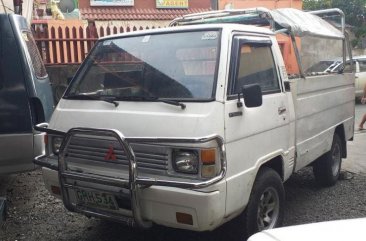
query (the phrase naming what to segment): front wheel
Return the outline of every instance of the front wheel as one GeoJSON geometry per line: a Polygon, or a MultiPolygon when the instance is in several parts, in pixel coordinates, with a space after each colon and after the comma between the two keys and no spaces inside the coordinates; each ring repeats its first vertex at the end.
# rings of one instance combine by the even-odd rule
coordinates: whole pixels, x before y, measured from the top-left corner
{"type": "Polygon", "coordinates": [[[231,223],[232,232],[231,235],[236,235],[235,240],[246,240],[246,238],[255,233],[260,231],[281,226],[284,215],[284,207],[285,193],[282,181],[277,172],[270,168],[262,167],[258,173],[252,189],[248,204],[244,212],[231,223]]]}
{"type": "Polygon", "coordinates": [[[323,186],[331,186],[335,184],[338,180],[341,168],[342,154],[342,145],[341,140],[337,133],[335,133],[333,138],[333,142],[330,151],[326,153],[322,156],[314,163],[313,168],[314,175],[318,183],[323,186]]]}

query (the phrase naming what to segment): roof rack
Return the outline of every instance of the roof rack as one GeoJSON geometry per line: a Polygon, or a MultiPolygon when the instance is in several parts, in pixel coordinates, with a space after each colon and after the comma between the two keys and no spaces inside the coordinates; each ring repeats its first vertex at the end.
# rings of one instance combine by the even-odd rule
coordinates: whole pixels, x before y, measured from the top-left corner
{"type": "Polygon", "coordinates": [[[264,26],[267,25],[274,26],[272,22],[273,22],[269,9],[261,7],[257,8],[239,9],[222,10],[206,12],[192,14],[186,15],[182,17],[174,19],[169,26],[190,25],[194,24],[215,23],[236,23],[256,25],[264,26]]]}
{"type": "Polygon", "coordinates": [[[306,32],[308,26],[301,26],[303,22],[310,21],[310,24],[319,25],[313,28],[322,27],[320,26],[326,24],[319,22],[311,16],[309,20],[309,12],[312,15],[316,15],[319,17],[325,17],[331,14],[340,16],[341,20],[341,29],[343,36],[345,31],[345,15],[341,10],[336,8],[313,11],[300,13],[302,11],[295,9],[277,9],[271,10],[261,7],[256,8],[222,10],[205,12],[186,15],[175,19],[171,22],[169,26],[192,25],[197,24],[220,23],[235,23],[262,26],[270,26],[272,31],[282,31],[286,29],[290,31],[304,27],[306,32]],[[293,14],[297,14],[293,20],[293,14]],[[299,22],[298,18],[302,19],[299,22]]]}
{"type": "Polygon", "coordinates": [[[327,9],[311,11],[309,13],[322,17],[324,15],[334,14],[340,16],[341,20],[341,30],[344,35],[345,31],[345,15],[343,11],[338,8],[333,8],[331,9],[327,9]]]}

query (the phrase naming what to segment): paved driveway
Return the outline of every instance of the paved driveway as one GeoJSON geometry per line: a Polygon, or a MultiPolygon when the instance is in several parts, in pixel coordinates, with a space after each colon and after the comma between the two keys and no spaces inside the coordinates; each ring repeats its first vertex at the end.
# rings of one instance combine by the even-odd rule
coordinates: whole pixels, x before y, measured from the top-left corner
{"type": "MultiPolygon", "coordinates": [[[[343,159],[342,168],[345,170],[355,173],[361,173],[366,174],[366,131],[361,131],[363,132],[358,131],[358,125],[361,119],[363,114],[366,113],[366,105],[357,104],[355,110],[355,130],[354,141],[347,142],[348,148],[348,158],[344,160],[343,159]]],[[[366,127],[366,124],[363,126],[366,127]]]]}

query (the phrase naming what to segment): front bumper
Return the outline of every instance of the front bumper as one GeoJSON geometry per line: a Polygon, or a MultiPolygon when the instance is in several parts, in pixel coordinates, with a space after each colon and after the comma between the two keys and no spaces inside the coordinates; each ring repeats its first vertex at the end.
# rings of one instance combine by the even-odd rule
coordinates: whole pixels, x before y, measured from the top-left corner
{"type": "MultiPolygon", "coordinates": [[[[202,231],[213,230],[224,222],[226,191],[226,185],[224,181],[215,184],[216,191],[208,192],[202,192],[195,190],[190,190],[172,187],[154,186],[141,190],[139,197],[142,219],[150,221],[153,223],[169,227],[184,229],[195,231],[202,231]],[[188,225],[177,222],[176,213],[186,213],[192,215],[193,219],[193,225],[188,225]]],[[[48,191],[52,193],[51,187],[60,186],[58,178],[58,172],[47,168],[42,168],[43,176],[45,185],[48,191]]],[[[121,220],[108,217],[100,216],[98,217],[109,219],[114,221],[121,222],[121,220]]],[[[63,198],[59,195],[54,195],[59,198],[63,198]]],[[[89,214],[92,216],[99,216],[97,215],[89,214]]]]}
{"type": "Polygon", "coordinates": [[[205,138],[197,140],[189,140],[193,142],[204,142],[215,139],[220,146],[222,155],[221,162],[222,169],[219,175],[209,180],[200,181],[196,180],[185,181],[177,180],[169,180],[163,177],[159,178],[140,177],[137,173],[137,167],[134,152],[121,133],[114,130],[105,130],[81,128],[72,129],[66,134],[60,149],[58,164],[44,156],[35,158],[35,163],[43,167],[44,178],[47,189],[51,190],[53,186],[60,187],[62,197],[65,207],[71,211],[82,213],[89,216],[94,216],[145,228],[149,227],[154,223],[172,227],[199,231],[212,230],[223,222],[225,211],[226,185],[223,179],[226,172],[226,164],[223,144],[220,138],[216,137],[205,138]],[[79,139],[86,136],[96,138],[106,138],[106,140],[117,140],[129,163],[127,176],[120,175],[108,176],[97,174],[89,171],[83,172],[76,171],[69,168],[70,161],[67,151],[69,144],[74,137],[79,139]],[[128,208],[121,207],[117,210],[107,210],[82,206],[77,203],[76,190],[100,191],[129,201],[128,208]],[[180,213],[190,217],[191,222],[181,221],[178,217],[180,213]],[[210,187],[210,191],[207,191],[206,187],[210,187]]]}

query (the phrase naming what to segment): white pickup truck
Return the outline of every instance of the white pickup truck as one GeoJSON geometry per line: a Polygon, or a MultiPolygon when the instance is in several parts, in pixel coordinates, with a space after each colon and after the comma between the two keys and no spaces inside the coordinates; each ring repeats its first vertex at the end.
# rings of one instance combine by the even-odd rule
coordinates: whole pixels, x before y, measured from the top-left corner
{"type": "Polygon", "coordinates": [[[36,130],[48,132],[48,155],[36,157],[35,163],[42,166],[45,185],[52,194],[62,199],[66,208],[71,211],[146,228],[156,224],[177,228],[199,231],[212,230],[235,218],[241,236],[281,225],[284,212],[284,183],[294,172],[312,164],[316,180],[323,185],[334,185],[338,178],[342,159],[347,155],[346,142],[353,138],[354,118],[354,73],[347,66],[334,73],[305,73],[306,68],[323,59],[347,58],[347,39],[344,34],[314,14],[340,13],[344,27],[344,15],[339,9],[307,13],[292,9],[250,9],[245,10],[220,11],[186,16],[173,21],[169,28],[133,32],[100,39],[76,74],[48,123],[39,124],[36,130]]]}

